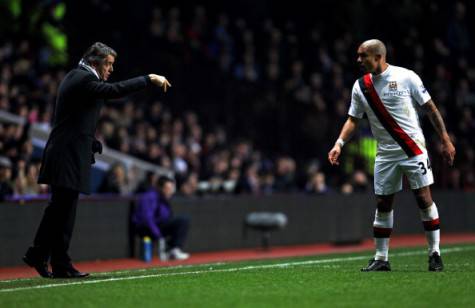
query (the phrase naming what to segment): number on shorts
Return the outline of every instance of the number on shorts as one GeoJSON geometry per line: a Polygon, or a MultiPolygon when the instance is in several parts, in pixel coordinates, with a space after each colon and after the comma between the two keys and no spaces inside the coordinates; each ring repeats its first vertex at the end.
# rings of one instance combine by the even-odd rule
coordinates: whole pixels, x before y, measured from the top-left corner
{"type": "Polygon", "coordinates": [[[423,175],[427,174],[427,170],[428,168],[430,171],[431,167],[431,164],[429,159],[427,159],[427,169],[426,168],[423,162],[418,162],[418,166],[419,165],[423,175]]]}

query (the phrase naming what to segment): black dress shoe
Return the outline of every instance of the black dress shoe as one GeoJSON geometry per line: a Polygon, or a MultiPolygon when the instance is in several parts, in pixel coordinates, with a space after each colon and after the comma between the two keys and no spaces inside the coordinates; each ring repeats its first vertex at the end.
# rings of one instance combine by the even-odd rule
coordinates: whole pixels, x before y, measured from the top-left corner
{"type": "Polygon", "coordinates": [[[52,278],[52,273],[49,271],[47,262],[38,256],[39,255],[35,252],[33,247],[30,247],[23,258],[22,258],[25,263],[36,270],[41,277],[48,278],[52,278]]]}
{"type": "Polygon", "coordinates": [[[53,278],[83,278],[89,276],[89,273],[81,272],[75,269],[74,267],[70,266],[71,267],[63,268],[53,268],[53,270],[52,274],[53,278]]]}

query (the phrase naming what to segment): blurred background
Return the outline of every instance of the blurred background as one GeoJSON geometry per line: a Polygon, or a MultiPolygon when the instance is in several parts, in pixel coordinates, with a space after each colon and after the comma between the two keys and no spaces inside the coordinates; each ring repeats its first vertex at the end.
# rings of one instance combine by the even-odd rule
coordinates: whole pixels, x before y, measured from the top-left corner
{"type": "Polygon", "coordinates": [[[46,186],[36,184],[42,150],[49,132],[57,87],[65,73],[76,66],[84,51],[94,42],[101,41],[119,52],[110,82],[154,72],[166,76],[174,86],[165,94],[152,90],[105,104],[96,137],[104,143],[106,150],[93,168],[93,189],[94,193],[132,196],[156,174],[172,174],[177,182],[177,193],[186,199],[210,196],[305,194],[339,196],[365,193],[371,197],[376,142],[371,135],[367,123],[362,124],[358,133],[345,148],[340,167],[330,167],[326,158],[347,116],[353,82],[361,75],[356,65],[356,48],[365,39],[378,38],[388,45],[388,63],[412,69],[420,75],[442,114],[457,149],[456,165],[449,169],[441,160],[439,139],[428,120],[420,114],[430,153],[435,177],[434,190],[466,193],[475,191],[474,144],[475,117],[474,4],[470,1],[391,1],[374,0],[298,2],[250,1],[161,1],[141,0],[120,2],[111,0],[55,1],[1,0],[0,8],[0,200],[24,200],[49,193],[46,186]]]}

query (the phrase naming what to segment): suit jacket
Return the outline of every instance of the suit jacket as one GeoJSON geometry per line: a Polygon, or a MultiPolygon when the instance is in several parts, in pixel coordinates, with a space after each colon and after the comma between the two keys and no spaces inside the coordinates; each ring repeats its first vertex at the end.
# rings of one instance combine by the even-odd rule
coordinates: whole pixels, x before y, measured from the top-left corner
{"type": "Polygon", "coordinates": [[[151,82],[149,76],[142,76],[115,83],[108,83],[100,81],[93,73],[82,67],[79,67],[70,71],[64,78],[59,87],[54,113],[52,129],[44,151],[38,182],[72,189],[89,195],[90,191],[91,160],[93,156],[93,143],[95,139],[96,126],[99,119],[100,111],[105,99],[118,98],[147,87],[151,82]]]}

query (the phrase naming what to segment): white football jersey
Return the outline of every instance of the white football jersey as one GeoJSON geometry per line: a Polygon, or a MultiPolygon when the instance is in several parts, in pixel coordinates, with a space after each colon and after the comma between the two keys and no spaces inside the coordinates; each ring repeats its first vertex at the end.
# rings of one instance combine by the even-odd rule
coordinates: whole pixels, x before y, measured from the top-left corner
{"type": "Polygon", "coordinates": [[[400,67],[389,65],[385,71],[378,75],[369,74],[367,78],[371,78],[377,95],[376,101],[380,102],[383,104],[376,103],[376,108],[374,103],[370,104],[366,98],[369,95],[367,90],[365,96],[358,80],[355,83],[352,90],[352,96],[350,108],[348,114],[353,117],[361,119],[366,114],[370,123],[371,129],[374,136],[378,142],[378,149],[377,160],[381,161],[405,159],[410,156],[407,151],[416,148],[416,155],[422,153],[427,153],[424,136],[421,127],[416,109],[415,104],[422,105],[428,102],[431,98],[418,75],[410,70],[400,67]]]}

